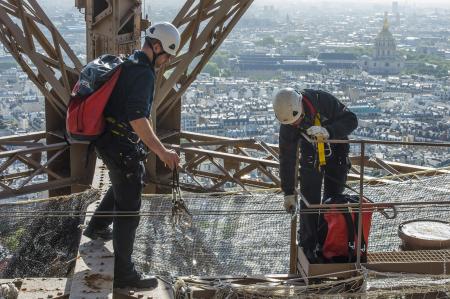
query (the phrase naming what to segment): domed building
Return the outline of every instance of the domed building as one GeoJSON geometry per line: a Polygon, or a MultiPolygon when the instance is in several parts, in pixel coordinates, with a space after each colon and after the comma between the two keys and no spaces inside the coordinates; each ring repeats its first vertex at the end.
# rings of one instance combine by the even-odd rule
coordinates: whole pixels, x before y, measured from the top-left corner
{"type": "Polygon", "coordinates": [[[403,59],[399,56],[396,50],[396,45],[395,40],[392,34],[389,30],[389,25],[387,15],[385,12],[384,24],[381,32],[377,36],[375,40],[375,48],[372,57],[364,56],[362,58],[362,68],[371,74],[386,75],[392,75],[399,74],[402,69],[404,65],[403,59]]]}

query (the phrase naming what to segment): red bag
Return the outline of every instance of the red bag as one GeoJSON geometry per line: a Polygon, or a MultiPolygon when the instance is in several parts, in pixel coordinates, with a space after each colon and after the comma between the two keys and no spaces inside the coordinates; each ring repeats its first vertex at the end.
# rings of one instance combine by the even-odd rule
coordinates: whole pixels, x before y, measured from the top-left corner
{"type": "MultiPolygon", "coordinates": [[[[86,96],[75,95],[70,100],[66,117],[66,127],[68,135],[72,139],[80,141],[91,141],[96,139],[104,132],[105,122],[103,114],[104,109],[108,101],[120,75],[122,68],[119,66],[109,80],[104,83],[101,87],[90,94],[86,96]]],[[[78,82],[74,89],[75,91],[78,87],[78,82]]]]}
{"type": "MultiPolygon", "coordinates": [[[[356,262],[356,254],[358,226],[358,212],[342,212],[331,209],[321,215],[319,229],[319,234],[321,241],[322,255],[327,262],[339,263],[344,262],[356,262]]],[[[361,262],[367,262],[367,249],[372,217],[372,211],[362,211],[362,231],[361,254],[361,262]]],[[[359,203],[359,197],[350,195],[338,195],[325,201],[326,205],[327,204],[359,203]]]]}

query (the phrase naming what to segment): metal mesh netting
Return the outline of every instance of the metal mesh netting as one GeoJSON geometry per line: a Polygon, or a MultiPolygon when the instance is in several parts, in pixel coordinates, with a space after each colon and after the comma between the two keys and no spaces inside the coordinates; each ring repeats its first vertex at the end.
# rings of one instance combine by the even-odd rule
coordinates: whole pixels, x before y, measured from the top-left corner
{"type": "Polygon", "coordinates": [[[169,216],[146,217],[142,218],[138,231],[135,246],[135,259],[141,269],[164,275],[209,275],[283,273],[287,273],[289,262],[290,224],[290,216],[280,210],[282,199],[282,194],[269,193],[265,192],[258,195],[245,195],[241,194],[223,195],[197,194],[185,194],[184,199],[194,214],[193,224],[190,228],[182,229],[173,227],[170,214],[171,200],[169,196],[152,196],[144,200],[142,210],[168,212],[169,216]]]}
{"type": "Polygon", "coordinates": [[[79,212],[85,211],[88,205],[99,198],[99,192],[93,190],[72,195],[28,202],[23,202],[19,204],[0,204],[0,277],[6,278],[29,277],[65,277],[72,268],[77,253],[80,237],[79,225],[83,223],[84,217],[77,216],[70,216],[71,213],[79,214],[79,212]]]}
{"type": "MultiPolygon", "coordinates": [[[[396,183],[374,186],[366,186],[364,189],[364,195],[375,202],[423,202],[450,201],[450,174],[446,174],[429,177],[423,177],[417,180],[408,180],[396,183]]],[[[395,219],[386,219],[379,213],[374,213],[369,244],[369,251],[375,252],[399,250],[401,241],[398,237],[398,228],[401,223],[409,220],[420,219],[438,219],[446,221],[450,221],[450,206],[446,205],[439,205],[419,206],[410,205],[406,206],[398,206],[399,213],[395,219]]]]}
{"type": "MultiPolygon", "coordinates": [[[[282,194],[268,191],[250,195],[238,194],[225,194],[212,196],[211,194],[185,194],[184,199],[194,215],[192,227],[184,230],[174,229],[170,216],[144,217],[141,221],[136,243],[135,256],[140,268],[160,274],[185,275],[210,275],[284,273],[288,273],[290,234],[290,217],[282,209],[282,194]]],[[[364,187],[364,194],[375,202],[450,201],[450,174],[390,184],[364,187]]],[[[379,213],[374,213],[369,244],[369,252],[397,251],[401,242],[397,232],[399,224],[405,221],[422,218],[450,220],[450,206],[406,206],[398,208],[399,212],[396,218],[391,220],[385,218],[379,213]]],[[[169,196],[160,195],[147,198],[144,202],[142,210],[170,213],[171,203],[169,196]]]]}

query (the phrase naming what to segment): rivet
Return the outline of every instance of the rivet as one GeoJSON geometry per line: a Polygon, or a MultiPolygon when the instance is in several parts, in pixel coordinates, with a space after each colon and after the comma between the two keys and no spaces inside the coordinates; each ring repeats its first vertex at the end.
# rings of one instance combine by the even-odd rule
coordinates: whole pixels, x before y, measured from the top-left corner
{"type": "Polygon", "coordinates": [[[49,298],[53,298],[53,295],[50,294],[46,297],[49,298]]]}

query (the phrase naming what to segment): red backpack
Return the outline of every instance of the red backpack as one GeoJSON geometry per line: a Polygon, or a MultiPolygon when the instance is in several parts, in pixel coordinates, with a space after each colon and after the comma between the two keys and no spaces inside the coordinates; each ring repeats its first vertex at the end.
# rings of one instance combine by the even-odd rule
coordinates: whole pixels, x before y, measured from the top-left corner
{"type": "MultiPolygon", "coordinates": [[[[326,262],[339,263],[348,263],[356,261],[356,257],[358,226],[358,212],[340,211],[330,209],[321,214],[319,228],[319,238],[321,245],[321,254],[326,262]]],[[[362,231],[361,254],[361,262],[367,262],[367,250],[372,218],[372,211],[362,211],[362,231]]],[[[356,195],[347,195],[336,195],[326,200],[324,204],[335,204],[358,203],[360,198],[356,195]]]]}
{"type": "Polygon", "coordinates": [[[121,73],[123,61],[122,58],[111,55],[103,55],[86,65],[81,72],[79,80],[75,85],[72,92],[72,96],[69,102],[66,118],[66,128],[68,136],[71,140],[80,141],[92,141],[96,139],[103,133],[105,125],[103,114],[106,105],[121,73]]]}

